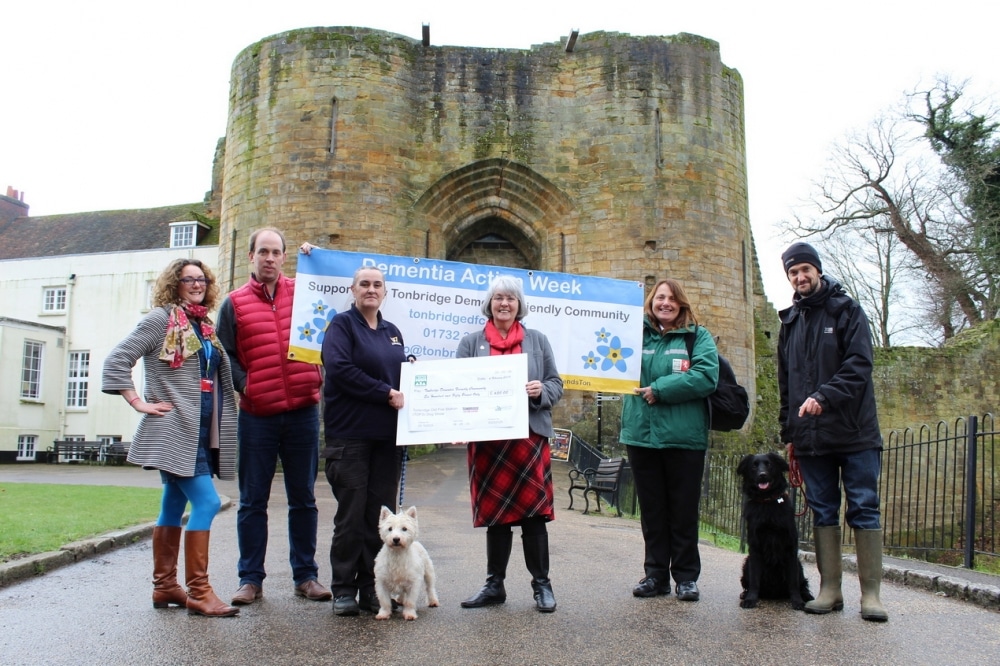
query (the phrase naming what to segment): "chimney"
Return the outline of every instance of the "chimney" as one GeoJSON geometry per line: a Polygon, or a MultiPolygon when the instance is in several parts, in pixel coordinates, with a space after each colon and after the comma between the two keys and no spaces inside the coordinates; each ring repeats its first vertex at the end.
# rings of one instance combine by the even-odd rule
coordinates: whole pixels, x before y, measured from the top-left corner
{"type": "Polygon", "coordinates": [[[0,223],[9,222],[20,217],[28,216],[29,206],[23,203],[23,193],[16,190],[8,185],[6,196],[0,196],[0,223]]]}

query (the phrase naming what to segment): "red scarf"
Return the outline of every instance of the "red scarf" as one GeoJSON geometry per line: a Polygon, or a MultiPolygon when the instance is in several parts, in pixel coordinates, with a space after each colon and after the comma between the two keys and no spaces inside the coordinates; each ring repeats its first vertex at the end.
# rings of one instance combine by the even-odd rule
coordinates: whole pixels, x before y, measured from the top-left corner
{"type": "Polygon", "coordinates": [[[510,328],[505,339],[494,325],[493,320],[487,320],[484,331],[485,337],[490,346],[490,355],[500,355],[521,353],[521,343],[524,337],[524,330],[518,321],[515,321],[510,328]]]}

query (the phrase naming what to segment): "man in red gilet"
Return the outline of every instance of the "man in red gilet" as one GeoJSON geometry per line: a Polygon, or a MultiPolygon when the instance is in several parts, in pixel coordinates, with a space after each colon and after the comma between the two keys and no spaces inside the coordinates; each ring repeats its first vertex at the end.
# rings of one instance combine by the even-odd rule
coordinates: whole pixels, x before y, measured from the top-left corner
{"type": "Polygon", "coordinates": [[[240,496],[237,525],[240,554],[238,569],[240,587],[232,599],[234,605],[248,605],[261,598],[268,531],[267,507],[277,460],[281,460],[287,500],[290,555],[295,595],[318,601],[330,600],[331,592],[317,581],[318,569],[315,558],[318,516],[314,493],[318,462],[319,425],[318,408],[322,380],[320,367],[288,359],[294,289],[294,281],[281,273],[286,247],[284,235],[275,228],[257,229],[250,237],[249,252],[252,273],[246,285],[230,293],[219,310],[218,336],[230,358],[235,388],[240,394],[238,426],[238,480],[240,496]]]}

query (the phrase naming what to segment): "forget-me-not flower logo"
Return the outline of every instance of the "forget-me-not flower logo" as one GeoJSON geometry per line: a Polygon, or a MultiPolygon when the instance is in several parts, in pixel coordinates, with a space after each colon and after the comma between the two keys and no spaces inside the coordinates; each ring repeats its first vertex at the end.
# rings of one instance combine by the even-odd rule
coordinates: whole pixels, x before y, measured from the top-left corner
{"type": "Polygon", "coordinates": [[[317,333],[316,329],[312,328],[310,324],[306,323],[305,325],[297,327],[300,334],[300,340],[303,339],[312,342],[312,337],[317,333]]]}
{"type": "Polygon", "coordinates": [[[605,371],[614,368],[621,372],[625,372],[627,369],[626,359],[632,356],[634,351],[630,348],[623,348],[619,336],[613,336],[609,345],[598,346],[596,351],[604,357],[600,370],[605,371]]]}

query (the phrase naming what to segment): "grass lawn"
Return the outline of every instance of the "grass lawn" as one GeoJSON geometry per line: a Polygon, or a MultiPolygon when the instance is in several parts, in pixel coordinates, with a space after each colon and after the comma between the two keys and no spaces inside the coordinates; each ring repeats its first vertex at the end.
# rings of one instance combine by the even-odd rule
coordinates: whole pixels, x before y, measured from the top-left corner
{"type": "Polygon", "coordinates": [[[36,553],[57,550],[64,544],[117,529],[155,520],[158,513],[161,493],[160,489],[102,486],[19,483],[0,483],[0,562],[36,553]]]}

